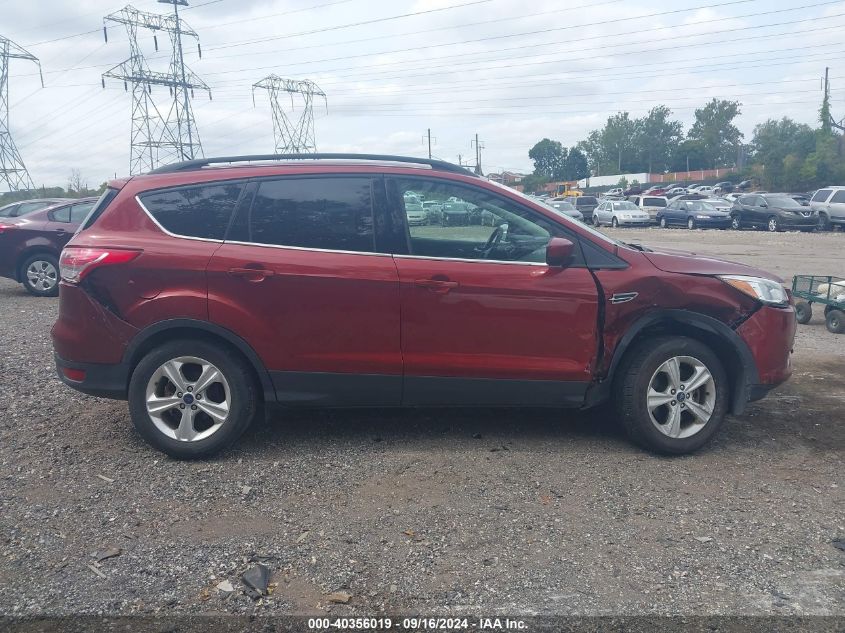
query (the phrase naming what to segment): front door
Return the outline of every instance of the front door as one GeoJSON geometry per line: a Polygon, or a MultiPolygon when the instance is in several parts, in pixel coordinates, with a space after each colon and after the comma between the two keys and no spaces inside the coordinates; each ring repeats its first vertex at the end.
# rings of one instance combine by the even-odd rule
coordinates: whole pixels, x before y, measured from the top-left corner
{"type": "Polygon", "coordinates": [[[453,197],[465,202],[470,210],[470,224],[465,226],[438,225],[408,226],[408,253],[395,255],[401,286],[402,341],[405,375],[403,400],[404,404],[533,405],[570,405],[580,403],[589,381],[597,347],[597,288],[590,273],[581,262],[580,250],[569,267],[550,267],[545,264],[545,247],[552,236],[577,239],[573,233],[537,212],[485,187],[464,185],[441,178],[387,178],[389,203],[400,206],[409,191],[426,200],[446,200],[453,197]]]}
{"type": "Polygon", "coordinates": [[[346,405],[396,405],[400,404],[402,372],[399,313],[399,282],[392,256],[377,253],[374,244],[373,190],[382,186],[382,180],[361,176],[280,177],[251,183],[250,200],[241,205],[226,240],[211,260],[208,270],[210,320],[239,334],[251,345],[269,371],[279,401],[289,404],[346,405]]]}

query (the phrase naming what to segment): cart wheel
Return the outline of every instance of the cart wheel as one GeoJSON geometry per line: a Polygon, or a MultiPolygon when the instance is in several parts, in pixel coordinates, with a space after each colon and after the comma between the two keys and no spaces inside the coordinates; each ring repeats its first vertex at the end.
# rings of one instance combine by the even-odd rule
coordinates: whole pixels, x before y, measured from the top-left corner
{"type": "Polygon", "coordinates": [[[826,318],[826,325],[829,332],[838,334],[845,333],[845,312],[838,309],[834,309],[829,311],[826,318]]]}
{"type": "Polygon", "coordinates": [[[812,308],[811,304],[805,301],[798,301],[795,305],[796,318],[799,324],[807,324],[812,318],[812,308]]]}

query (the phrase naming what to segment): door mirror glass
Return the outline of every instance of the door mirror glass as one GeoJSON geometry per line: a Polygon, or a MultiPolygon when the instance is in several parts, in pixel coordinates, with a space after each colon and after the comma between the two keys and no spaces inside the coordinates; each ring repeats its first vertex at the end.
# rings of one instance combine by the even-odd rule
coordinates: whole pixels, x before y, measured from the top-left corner
{"type": "Polygon", "coordinates": [[[568,239],[560,237],[554,237],[549,242],[546,249],[546,261],[549,266],[562,267],[569,264],[574,252],[574,243],[568,239]]]}

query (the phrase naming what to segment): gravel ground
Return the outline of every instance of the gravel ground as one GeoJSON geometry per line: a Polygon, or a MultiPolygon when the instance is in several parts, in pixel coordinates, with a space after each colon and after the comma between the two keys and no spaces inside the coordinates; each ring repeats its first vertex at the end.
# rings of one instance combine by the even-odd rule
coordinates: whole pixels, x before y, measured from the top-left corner
{"type": "MultiPolygon", "coordinates": [[[[296,614],[377,614],[383,612],[541,614],[730,614],[845,615],[845,554],[832,541],[845,538],[844,413],[845,336],[829,335],[818,317],[798,331],[793,380],[739,418],[731,418],[716,441],[695,456],[662,459],[630,446],[612,422],[597,415],[512,410],[301,412],[273,416],[266,424],[257,424],[232,450],[206,462],[176,462],[146,446],[133,431],[125,403],[89,398],[64,387],[54,378],[49,337],[58,301],[28,297],[18,285],[0,279],[0,599],[0,615],[201,613],[296,614]],[[272,594],[256,601],[241,593],[240,574],[258,561],[270,568],[272,594]],[[236,588],[230,595],[216,589],[226,579],[236,588]]],[[[625,239],[694,250],[752,263],[788,277],[797,272],[845,273],[845,234],[807,235],[649,229],[609,231],[625,239]]]]}

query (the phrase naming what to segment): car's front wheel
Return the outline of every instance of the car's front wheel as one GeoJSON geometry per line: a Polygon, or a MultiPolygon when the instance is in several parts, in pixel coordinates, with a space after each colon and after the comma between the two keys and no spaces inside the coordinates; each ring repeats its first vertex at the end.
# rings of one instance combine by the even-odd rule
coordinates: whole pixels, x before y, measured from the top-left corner
{"type": "Polygon", "coordinates": [[[24,288],[31,294],[42,297],[57,296],[59,292],[59,263],[54,256],[42,253],[31,256],[23,263],[21,279],[24,288]]]}
{"type": "Polygon", "coordinates": [[[776,232],[780,231],[780,226],[777,216],[769,216],[767,223],[767,228],[769,232],[776,232]]]}
{"type": "Polygon", "coordinates": [[[666,454],[685,454],[699,449],[714,436],[723,422],[727,411],[729,398],[726,372],[718,358],[706,345],[688,337],[668,336],[646,340],[627,354],[614,381],[614,396],[618,414],[632,440],[649,449],[666,454]]]}
{"type": "Polygon", "coordinates": [[[689,217],[687,223],[688,229],[693,231],[696,227],[695,219],[693,217],[689,217]]]}
{"type": "Polygon", "coordinates": [[[667,228],[667,222],[665,217],[661,217],[659,223],[661,228],[667,228]]]}
{"type": "Polygon", "coordinates": [[[611,226],[614,228],[618,228],[619,224],[618,219],[614,216],[611,221],[611,226]]]}
{"type": "Polygon", "coordinates": [[[167,343],[147,354],[137,365],[132,375],[129,390],[129,409],[135,428],[146,441],[172,457],[183,459],[201,458],[211,455],[231,444],[249,427],[260,408],[260,397],[250,367],[237,353],[224,347],[197,340],[181,340],[167,343]]]}

